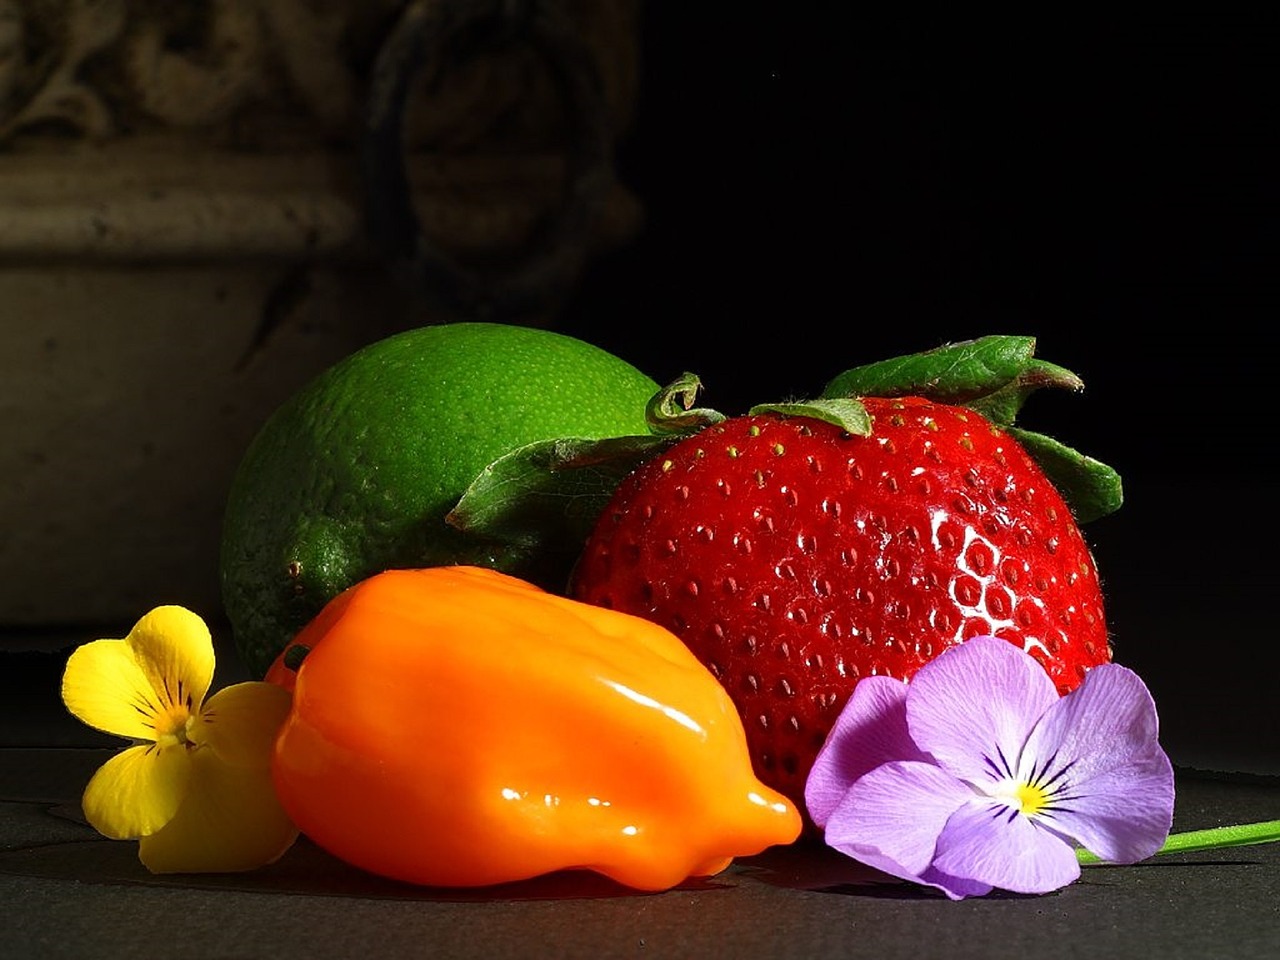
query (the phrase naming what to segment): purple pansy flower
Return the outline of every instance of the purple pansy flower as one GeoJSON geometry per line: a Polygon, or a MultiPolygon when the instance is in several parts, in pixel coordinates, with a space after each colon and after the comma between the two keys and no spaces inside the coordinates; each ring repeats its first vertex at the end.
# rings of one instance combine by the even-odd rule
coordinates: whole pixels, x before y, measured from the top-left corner
{"type": "Polygon", "coordinates": [[[1158,720],[1152,697],[1135,673],[1114,663],[1094,667],[1076,690],[1061,698],[1040,664],[1008,640],[981,635],[951,648],[920,669],[909,684],[880,675],[864,678],[857,685],[816,760],[806,786],[806,806],[829,846],[890,875],[935,887],[953,899],[985,894],[996,888],[1022,893],[1045,893],[1067,885],[1079,876],[1076,844],[1109,862],[1130,863],[1155,855],[1169,834],[1175,793],[1171,763],[1158,742],[1158,720]]]}

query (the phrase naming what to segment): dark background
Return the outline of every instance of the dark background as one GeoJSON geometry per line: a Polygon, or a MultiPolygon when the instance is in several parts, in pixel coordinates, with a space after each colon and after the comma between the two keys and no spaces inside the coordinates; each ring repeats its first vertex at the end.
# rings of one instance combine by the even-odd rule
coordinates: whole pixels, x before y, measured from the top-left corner
{"type": "Polygon", "coordinates": [[[1205,768],[1279,772],[1276,631],[1280,570],[1276,554],[1276,417],[1273,398],[1280,235],[1280,22],[1209,17],[1020,23],[869,18],[834,3],[797,2],[741,5],[648,4],[639,113],[618,157],[621,178],[641,196],[648,220],[638,240],[595,264],[558,326],[621,354],[662,382],[687,368],[702,375],[705,403],[731,414],[759,401],[811,394],[845,367],[989,333],[1034,334],[1041,358],[1071,368],[1087,382],[1084,394],[1037,395],[1020,420],[1112,465],[1125,479],[1126,505],[1084,529],[1102,572],[1116,659],[1142,673],[1161,707],[1166,743],[1177,761],[1205,768]]]}
{"type": "MultiPolygon", "coordinates": [[[[663,382],[688,369],[703,377],[706,403],[732,415],[760,401],[809,396],[848,366],[991,333],[1034,335],[1042,358],[1074,370],[1087,384],[1083,394],[1041,393],[1028,402],[1020,421],[1114,466],[1124,478],[1126,501],[1121,510],[1084,528],[1101,570],[1116,659],[1143,675],[1161,711],[1165,744],[1177,764],[1215,771],[1279,774],[1276,615],[1280,611],[1273,358],[1280,339],[1273,321],[1280,296],[1280,19],[1208,17],[1015,22],[867,16],[837,2],[796,1],[734,4],[644,3],[638,111],[616,157],[619,177],[641,199],[647,222],[638,238],[594,262],[554,326],[619,354],[663,382]]],[[[43,718],[61,666],[48,655],[18,654],[5,660],[0,681],[15,738],[43,718]]],[[[79,725],[62,716],[67,738],[85,736],[79,725]]]]}

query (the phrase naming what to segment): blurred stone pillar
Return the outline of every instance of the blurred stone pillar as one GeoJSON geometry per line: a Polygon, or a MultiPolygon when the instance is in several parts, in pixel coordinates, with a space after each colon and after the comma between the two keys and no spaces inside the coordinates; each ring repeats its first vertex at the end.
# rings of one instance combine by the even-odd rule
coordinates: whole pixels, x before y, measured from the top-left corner
{"type": "Polygon", "coordinates": [[[369,0],[0,0],[0,628],[127,623],[157,603],[182,603],[217,621],[217,543],[226,488],[243,449],[271,410],[312,375],[361,345],[409,326],[476,317],[548,325],[593,256],[632,237],[641,217],[635,198],[613,177],[612,148],[630,122],[637,73],[638,13],[634,0],[457,0],[433,3],[369,0]]]}

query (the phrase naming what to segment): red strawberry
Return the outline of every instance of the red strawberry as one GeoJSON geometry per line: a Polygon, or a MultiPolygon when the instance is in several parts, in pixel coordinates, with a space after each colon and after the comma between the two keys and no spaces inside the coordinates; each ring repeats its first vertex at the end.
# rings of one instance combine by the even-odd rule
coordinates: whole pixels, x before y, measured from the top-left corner
{"type": "MultiPolygon", "coordinates": [[[[1076,687],[1088,669],[1111,658],[1098,572],[1070,507],[1018,439],[974,409],[907,395],[862,398],[871,432],[861,436],[824,419],[770,412],[724,420],[680,441],[646,462],[621,483],[587,541],[570,588],[572,597],[650,618],[676,632],[723,683],[740,710],[760,778],[802,805],[804,780],[827,733],[859,677],[882,673],[904,679],[945,648],[982,632],[1005,637],[1038,658],[1063,693],[1076,687]]],[[[1042,384],[1079,385],[1067,372],[1028,359],[1014,375],[960,384],[1010,419],[1027,390],[1042,384]]],[[[929,385],[945,393],[946,379],[930,378],[929,385]]]]}

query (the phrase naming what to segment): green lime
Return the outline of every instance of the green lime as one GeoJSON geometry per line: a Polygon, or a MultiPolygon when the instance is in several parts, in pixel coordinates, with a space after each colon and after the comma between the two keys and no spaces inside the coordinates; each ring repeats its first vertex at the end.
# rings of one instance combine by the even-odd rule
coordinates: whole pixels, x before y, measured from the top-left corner
{"type": "Polygon", "coordinates": [[[451,323],[409,330],[367,346],[322,373],[274,412],[250,444],[234,476],[224,519],[220,564],[224,606],[239,654],[249,672],[260,677],[296,632],[345,587],[385,569],[465,563],[493,567],[562,591],[572,557],[543,557],[535,547],[470,538],[444,520],[472,481],[489,463],[525,444],[561,438],[595,439],[648,434],[645,406],[660,387],[624,360],[581,340],[544,329],[494,323],[451,323]]]}

